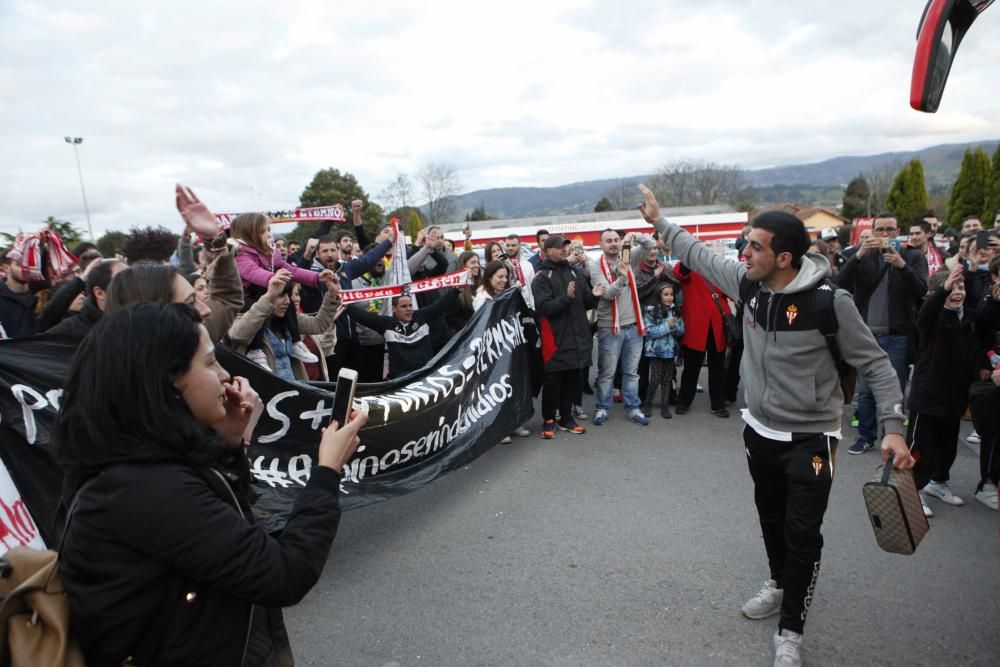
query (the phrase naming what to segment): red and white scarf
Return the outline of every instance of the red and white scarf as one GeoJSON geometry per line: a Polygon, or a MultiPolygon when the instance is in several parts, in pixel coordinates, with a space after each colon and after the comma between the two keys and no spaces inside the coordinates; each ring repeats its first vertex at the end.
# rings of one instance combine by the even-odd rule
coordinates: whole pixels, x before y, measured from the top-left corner
{"type": "Polygon", "coordinates": [[[388,299],[399,296],[453,287],[459,287],[469,284],[469,273],[466,269],[405,284],[392,284],[366,289],[341,290],[339,294],[341,300],[344,304],[377,299],[388,299]]]}
{"type": "MultiPolygon", "coordinates": [[[[630,266],[626,264],[627,272],[627,284],[639,335],[646,336],[646,329],[644,325],[634,274],[630,266]]],[[[620,332],[620,328],[617,298],[610,300],[612,320],[612,332],[616,337],[620,332]]],[[[615,276],[607,261],[606,256],[602,254],[599,261],[599,266],[609,285],[615,283],[615,276]]]]}
{"type": "Polygon", "coordinates": [[[520,287],[525,284],[524,274],[523,269],[521,265],[521,261],[519,257],[515,258],[509,258],[517,281],[517,286],[520,287]]]}

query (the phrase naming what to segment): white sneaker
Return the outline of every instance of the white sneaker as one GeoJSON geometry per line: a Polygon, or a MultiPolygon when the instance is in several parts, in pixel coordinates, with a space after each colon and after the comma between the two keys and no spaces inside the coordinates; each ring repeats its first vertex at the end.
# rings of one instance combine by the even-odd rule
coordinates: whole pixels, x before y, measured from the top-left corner
{"type": "Polygon", "coordinates": [[[966,438],[966,442],[972,444],[981,444],[981,439],[978,433],[974,429],[966,438]]]}
{"type": "Polygon", "coordinates": [[[773,663],[774,667],[784,667],[799,666],[802,664],[800,652],[801,651],[802,635],[785,629],[783,629],[774,635],[775,657],[773,663]]]}
{"type": "Polygon", "coordinates": [[[266,369],[270,370],[266,354],[262,349],[256,348],[258,349],[252,349],[247,351],[246,356],[249,360],[266,369]]]}
{"type": "Polygon", "coordinates": [[[763,585],[759,591],[749,600],[742,607],[742,613],[748,618],[757,620],[769,617],[780,612],[783,598],[783,589],[776,588],[776,583],[773,579],[769,579],[763,585]]]}
{"type": "Polygon", "coordinates": [[[994,511],[998,511],[998,491],[996,487],[986,482],[983,486],[983,488],[975,493],[975,499],[994,511]]]}
{"type": "Polygon", "coordinates": [[[929,518],[933,516],[933,512],[926,502],[925,490],[920,490],[919,495],[924,515],[929,518]]]}
{"type": "Polygon", "coordinates": [[[503,438],[500,442],[500,444],[511,444],[512,440],[511,436],[508,435],[503,438]]]}
{"type": "Polygon", "coordinates": [[[519,427],[512,432],[512,436],[513,435],[520,437],[528,437],[531,433],[530,431],[522,426],[523,427],[519,427]]]}
{"type": "Polygon", "coordinates": [[[961,498],[954,494],[947,483],[937,483],[931,480],[922,491],[939,499],[947,504],[955,506],[961,506],[965,503],[961,498]]]}
{"type": "Polygon", "coordinates": [[[319,360],[317,356],[310,351],[304,342],[300,341],[293,344],[290,353],[291,357],[305,363],[317,363],[319,360]]]}
{"type": "Polygon", "coordinates": [[[583,410],[582,406],[574,405],[572,409],[573,417],[580,420],[587,420],[588,416],[583,410]]]}

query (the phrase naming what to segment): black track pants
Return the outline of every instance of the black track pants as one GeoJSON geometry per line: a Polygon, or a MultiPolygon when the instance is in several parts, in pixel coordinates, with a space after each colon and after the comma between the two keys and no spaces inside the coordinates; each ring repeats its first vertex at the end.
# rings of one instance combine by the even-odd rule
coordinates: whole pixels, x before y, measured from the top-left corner
{"type": "Polygon", "coordinates": [[[764,438],[748,426],[743,430],[750,473],[754,482],[754,495],[769,563],[771,576],[784,591],[780,620],[780,628],[802,633],[819,572],[823,539],[820,531],[832,484],[837,440],[821,434],[793,434],[793,442],[784,442],[764,438]]]}

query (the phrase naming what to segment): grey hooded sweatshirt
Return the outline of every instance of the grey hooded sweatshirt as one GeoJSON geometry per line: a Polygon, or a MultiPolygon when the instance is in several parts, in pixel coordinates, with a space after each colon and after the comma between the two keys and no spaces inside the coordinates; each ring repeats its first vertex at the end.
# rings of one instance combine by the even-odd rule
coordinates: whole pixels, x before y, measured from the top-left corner
{"type": "MultiPolygon", "coordinates": [[[[817,254],[808,252],[796,277],[782,290],[769,298],[767,318],[753,318],[749,302],[742,322],[744,349],[740,370],[746,389],[744,393],[750,414],[767,428],[788,433],[826,433],[841,430],[843,399],[837,367],[824,337],[818,329],[776,330],[759,322],[771,323],[787,316],[783,309],[794,304],[796,294],[810,290],[829,275],[829,261],[817,254]]],[[[871,387],[878,406],[878,419],[886,433],[903,434],[902,394],[897,377],[885,352],[877,343],[859,314],[850,293],[837,288],[834,299],[834,308],[838,324],[837,341],[845,361],[856,369],[871,387]]],[[[740,282],[747,272],[744,264],[717,254],[676,225],[661,219],[656,225],[657,231],[684,264],[734,298],[738,298],[740,282]]]]}

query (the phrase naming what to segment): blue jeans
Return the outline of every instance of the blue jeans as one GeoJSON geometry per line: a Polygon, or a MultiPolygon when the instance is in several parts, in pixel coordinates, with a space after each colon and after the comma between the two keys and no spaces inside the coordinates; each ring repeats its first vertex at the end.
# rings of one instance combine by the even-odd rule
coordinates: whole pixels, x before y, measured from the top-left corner
{"type": "MultiPolygon", "coordinates": [[[[874,443],[879,434],[876,409],[876,404],[873,393],[864,378],[859,373],[858,380],[858,406],[857,411],[859,422],[858,431],[861,438],[870,443],[874,443]]],[[[908,340],[905,335],[875,335],[877,343],[887,352],[891,364],[896,372],[900,384],[901,392],[905,392],[909,374],[908,353],[908,340]]]]}
{"type": "Polygon", "coordinates": [[[634,324],[621,327],[618,337],[613,334],[611,328],[598,327],[598,372],[596,392],[596,408],[609,412],[612,406],[613,380],[619,357],[622,362],[622,391],[626,412],[641,408],[641,403],[638,391],[639,378],[638,373],[638,365],[642,354],[643,340],[634,324]]]}

